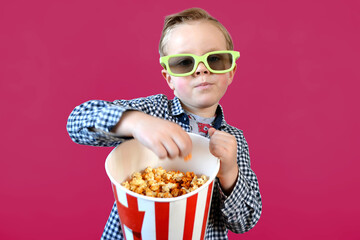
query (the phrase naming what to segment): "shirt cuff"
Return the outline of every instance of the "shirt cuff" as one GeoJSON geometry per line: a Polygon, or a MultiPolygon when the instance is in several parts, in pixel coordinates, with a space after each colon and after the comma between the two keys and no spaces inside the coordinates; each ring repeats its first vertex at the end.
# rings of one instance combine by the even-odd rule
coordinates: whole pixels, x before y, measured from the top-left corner
{"type": "Polygon", "coordinates": [[[137,110],[132,108],[126,108],[119,106],[112,105],[104,108],[98,113],[94,126],[94,127],[88,129],[90,135],[96,139],[98,139],[102,142],[112,142],[114,146],[118,145],[125,140],[131,139],[133,137],[122,137],[112,132],[111,133],[112,128],[116,126],[116,124],[120,121],[121,117],[126,111],[137,110]]]}
{"type": "Polygon", "coordinates": [[[223,208],[222,211],[226,216],[228,216],[236,209],[241,205],[240,202],[246,199],[248,195],[249,190],[246,182],[239,170],[236,184],[234,188],[229,196],[226,196],[221,189],[220,183],[219,185],[221,197],[224,202],[223,208]]]}
{"type": "Polygon", "coordinates": [[[118,123],[122,115],[126,110],[125,108],[118,106],[111,105],[113,106],[108,106],[102,109],[101,110],[98,114],[94,125],[95,129],[99,130],[103,132],[110,132],[113,127],[118,123]]]}

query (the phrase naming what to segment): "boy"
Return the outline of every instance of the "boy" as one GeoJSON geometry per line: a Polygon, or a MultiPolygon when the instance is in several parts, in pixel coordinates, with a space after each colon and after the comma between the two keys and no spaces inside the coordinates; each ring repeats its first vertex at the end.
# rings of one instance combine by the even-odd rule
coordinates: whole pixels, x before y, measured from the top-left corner
{"type": "MultiPolygon", "coordinates": [[[[210,138],[210,150],[212,154],[220,159],[221,163],[215,184],[206,234],[206,239],[227,239],[227,230],[240,234],[251,229],[259,220],[262,206],[257,177],[251,169],[247,143],[241,131],[225,122],[223,112],[219,102],[234,78],[236,66],[235,62],[239,56],[239,52],[233,51],[233,44],[230,36],[226,29],[215,19],[202,9],[194,8],[166,17],[159,48],[161,58],[160,62],[163,67],[162,74],[169,86],[174,92],[175,98],[170,100],[166,96],[161,94],[132,100],[118,100],[111,102],[94,100],[82,104],[75,108],[69,117],[67,127],[70,136],[76,143],[100,146],[115,146],[130,137],[134,137],[157,154],[161,158],[169,157],[173,158],[178,156],[185,157],[191,152],[191,141],[186,132],[194,132],[210,138]]],[[[102,239],[123,239],[115,203],[104,230],[102,239]]]]}

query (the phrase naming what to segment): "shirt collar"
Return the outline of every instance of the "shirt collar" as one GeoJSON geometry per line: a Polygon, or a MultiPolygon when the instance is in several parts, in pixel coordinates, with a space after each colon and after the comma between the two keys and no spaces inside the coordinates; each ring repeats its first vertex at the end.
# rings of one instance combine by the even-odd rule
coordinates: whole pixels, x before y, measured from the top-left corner
{"type": "MultiPolygon", "coordinates": [[[[222,128],[220,127],[225,127],[227,124],[225,120],[223,110],[220,104],[219,104],[216,111],[216,117],[214,121],[214,128],[217,129],[222,128]]],[[[175,96],[170,107],[170,114],[174,116],[177,116],[185,113],[184,109],[183,109],[179,98],[175,96]]]]}
{"type": "Polygon", "coordinates": [[[181,105],[181,103],[178,97],[175,97],[172,101],[172,105],[170,107],[170,112],[171,110],[170,114],[174,116],[180,115],[180,114],[184,113],[184,111],[181,105]]]}
{"type": "Polygon", "coordinates": [[[222,128],[220,127],[225,127],[227,124],[225,120],[222,106],[219,104],[216,111],[216,117],[214,121],[214,128],[217,129],[222,128]]]}

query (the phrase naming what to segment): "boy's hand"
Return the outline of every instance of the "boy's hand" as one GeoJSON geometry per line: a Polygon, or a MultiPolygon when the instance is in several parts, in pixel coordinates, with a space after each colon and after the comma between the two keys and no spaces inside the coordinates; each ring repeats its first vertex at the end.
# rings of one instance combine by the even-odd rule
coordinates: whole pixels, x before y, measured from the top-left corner
{"type": "Polygon", "coordinates": [[[237,143],[236,138],[232,135],[228,133],[221,131],[217,130],[214,128],[209,128],[210,144],[210,152],[216,157],[220,159],[220,169],[217,176],[219,178],[221,186],[225,194],[230,194],[235,185],[237,178],[238,174],[237,155],[237,143]]]}
{"type": "Polygon", "coordinates": [[[123,116],[119,122],[114,128],[114,132],[122,136],[132,136],[155,153],[160,158],[166,158],[184,157],[191,153],[192,147],[192,142],[189,136],[179,125],[172,122],[155,117],[149,115],[138,111],[127,111],[123,116]]]}

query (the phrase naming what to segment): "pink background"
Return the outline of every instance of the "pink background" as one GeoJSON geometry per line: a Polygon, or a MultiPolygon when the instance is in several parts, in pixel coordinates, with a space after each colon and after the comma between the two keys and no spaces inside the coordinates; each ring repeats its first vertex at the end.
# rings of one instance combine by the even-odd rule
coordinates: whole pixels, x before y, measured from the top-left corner
{"type": "Polygon", "coordinates": [[[243,129],[249,144],[253,170],[258,175],[263,201],[263,211],[260,221],[253,230],[242,235],[229,234],[230,239],[360,239],[359,224],[360,207],[359,176],[359,84],[360,28],[359,1],[317,1],[311,0],[285,1],[181,1],[177,5],[170,1],[88,0],[44,1],[12,1],[0,2],[0,94],[1,98],[0,239],[99,239],[114,200],[110,184],[104,169],[105,158],[112,149],[77,145],[70,140],[65,127],[68,115],[76,105],[91,99],[115,100],[121,98],[125,99],[162,93],[172,96],[160,73],[157,48],[164,16],[192,6],[203,7],[220,20],[232,34],[236,48],[241,54],[235,79],[221,103],[225,110],[227,122],[243,129]]]}

